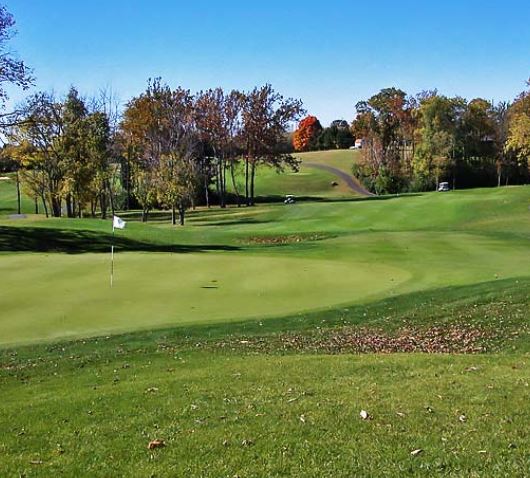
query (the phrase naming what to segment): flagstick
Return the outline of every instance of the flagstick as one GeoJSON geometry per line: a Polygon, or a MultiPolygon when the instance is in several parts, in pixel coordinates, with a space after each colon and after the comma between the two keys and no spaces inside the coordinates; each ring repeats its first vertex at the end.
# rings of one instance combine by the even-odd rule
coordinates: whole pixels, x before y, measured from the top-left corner
{"type": "Polygon", "coordinates": [[[114,263],[114,239],[115,229],[113,224],[112,242],[111,245],[111,265],[110,282],[110,286],[112,289],[113,285],[114,263]]]}

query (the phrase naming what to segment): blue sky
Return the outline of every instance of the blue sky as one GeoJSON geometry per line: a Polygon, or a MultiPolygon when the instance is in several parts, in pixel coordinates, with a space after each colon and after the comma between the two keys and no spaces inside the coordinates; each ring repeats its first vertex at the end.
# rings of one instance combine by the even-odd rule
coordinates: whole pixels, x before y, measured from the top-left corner
{"type": "MultiPolygon", "coordinates": [[[[365,99],[384,87],[397,86],[410,93],[435,88],[445,94],[507,101],[523,90],[530,73],[530,2],[515,0],[494,1],[454,0],[432,2],[422,1],[322,1],[304,0],[276,1],[227,0],[223,1],[117,0],[68,1],[64,0],[8,0],[4,2],[16,18],[18,34],[10,45],[34,70],[37,89],[52,89],[61,94],[72,84],[88,96],[104,86],[112,86],[123,102],[142,91],[149,77],[160,76],[171,85],[198,90],[216,86],[245,89],[268,82],[284,95],[301,98],[309,112],[319,117],[324,125],[336,118],[353,119],[355,102],[365,99]]],[[[11,96],[14,103],[25,95],[13,90],[11,96]]]]}

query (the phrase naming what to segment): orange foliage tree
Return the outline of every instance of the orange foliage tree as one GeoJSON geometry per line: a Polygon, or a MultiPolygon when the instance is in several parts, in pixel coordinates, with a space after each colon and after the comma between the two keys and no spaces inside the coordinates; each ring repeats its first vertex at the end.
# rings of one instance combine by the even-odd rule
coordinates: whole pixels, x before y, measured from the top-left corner
{"type": "Polygon", "coordinates": [[[313,146],[322,130],[322,127],[318,119],[314,116],[308,116],[299,122],[298,129],[294,133],[292,138],[293,146],[296,151],[307,151],[313,146]]]}

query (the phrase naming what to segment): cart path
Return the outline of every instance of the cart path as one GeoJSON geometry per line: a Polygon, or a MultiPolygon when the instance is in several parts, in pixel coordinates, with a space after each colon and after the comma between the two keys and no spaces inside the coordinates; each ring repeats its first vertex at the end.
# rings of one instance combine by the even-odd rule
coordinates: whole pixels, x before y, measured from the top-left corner
{"type": "Polygon", "coordinates": [[[303,165],[311,168],[315,168],[329,172],[345,181],[346,185],[352,190],[361,195],[366,196],[376,196],[366,189],[357,179],[341,170],[337,168],[327,165],[318,163],[304,162],[303,165]]]}

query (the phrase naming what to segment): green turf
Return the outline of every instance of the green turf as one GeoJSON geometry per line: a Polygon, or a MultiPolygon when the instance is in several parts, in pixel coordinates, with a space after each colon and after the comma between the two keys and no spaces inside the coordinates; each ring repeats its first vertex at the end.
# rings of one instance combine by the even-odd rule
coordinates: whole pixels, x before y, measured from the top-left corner
{"type": "Polygon", "coordinates": [[[352,174],[352,168],[361,153],[357,150],[342,149],[340,150],[319,151],[298,153],[293,154],[302,161],[302,164],[307,162],[328,165],[338,169],[348,174],[352,174]]]}
{"type": "MultiPolygon", "coordinates": [[[[138,212],[120,213],[128,222],[126,230],[116,232],[116,287],[109,288],[110,221],[87,219],[50,219],[29,214],[26,219],[7,219],[13,211],[13,184],[0,186],[0,435],[0,476],[345,476],[525,476],[530,467],[529,406],[530,187],[516,187],[364,199],[343,196],[301,181],[312,199],[292,205],[273,203],[250,208],[191,210],[185,227],[171,227],[167,212],[154,213],[147,224],[140,223],[138,212]],[[387,343],[400,339],[419,344],[417,350],[437,353],[357,354],[374,350],[394,351],[387,343]],[[167,447],[149,452],[146,443],[155,438],[165,439],[167,447]],[[358,415],[365,408],[374,418],[364,422],[358,415]]],[[[271,177],[268,195],[284,194],[276,176],[271,177]]]]}
{"type": "MultiPolygon", "coordinates": [[[[0,177],[9,178],[8,181],[4,179],[0,180],[0,216],[7,214],[13,214],[17,213],[17,204],[16,185],[15,176],[12,174],[0,173],[0,177]]],[[[33,202],[31,199],[22,193],[21,196],[21,213],[33,213],[35,209],[33,202]]]]}
{"type": "Polygon", "coordinates": [[[530,418],[528,360],[528,297],[530,281],[503,281],[501,289],[495,283],[397,297],[359,308],[308,315],[304,322],[295,316],[279,321],[272,327],[254,322],[245,325],[202,326],[180,331],[176,329],[21,348],[0,352],[0,429],[0,462],[4,475],[131,476],[322,476],[526,476],[530,446],[527,423],[530,418]],[[275,344],[278,338],[309,326],[318,335],[326,327],[336,327],[345,320],[391,329],[406,322],[442,326],[447,319],[456,324],[482,325],[501,335],[499,349],[487,355],[330,355],[309,350],[292,353],[275,344]],[[154,439],[163,439],[167,447],[148,452],[147,443],[154,439]],[[249,340],[257,344],[274,344],[266,353],[248,347],[249,340]],[[358,414],[366,409],[373,418],[364,422],[358,414]],[[416,449],[424,450],[417,457],[409,454],[416,449]]]}
{"type": "Polygon", "coordinates": [[[482,282],[530,275],[529,233],[529,188],[515,187],[496,190],[480,190],[361,201],[311,202],[287,206],[280,204],[240,209],[196,211],[185,228],[172,228],[165,219],[146,224],[131,221],[127,229],[117,232],[115,288],[109,288],[109,265],[110,224],[99,220],[29,219],[5,221],[0,225],[0,248],[6,252],[0,263],[1,274],[9,279],[0,290],[0,306],[6,318],[0,321],[0,343],[11,343],[166,325],[177,325],[286,315],[298,311],[329,308],[338,304],[363,303],[406,292],[482,282]],[[72,252],[55,255],[54,251],[72,252]]]}
{"type": "MultiPolygon", "coordinates": [[[[256,179],[255,189],[258,199],[274,200],[280,200],[288,194],[292,194],[300,198],[345,198],[357,196],[347,187],[342,179],[331,173],[307,166],[307,163],[326,164],[349,174],[352,174],[352,167],[359,153],[358,151],[346,150],[334,150],[330,151],[322,151],[293,154],[300,162],[299,171],[295,172],[288,169],[281,173],[264,166],[259,167],[256,179]]],[[[240,194],[244,192],[244,178],[242,166],[237,171],[237,183],[240,194]]],[[[228,181],[228,190],[233,193],[234,191],[231,181],[228,181]]]]}

